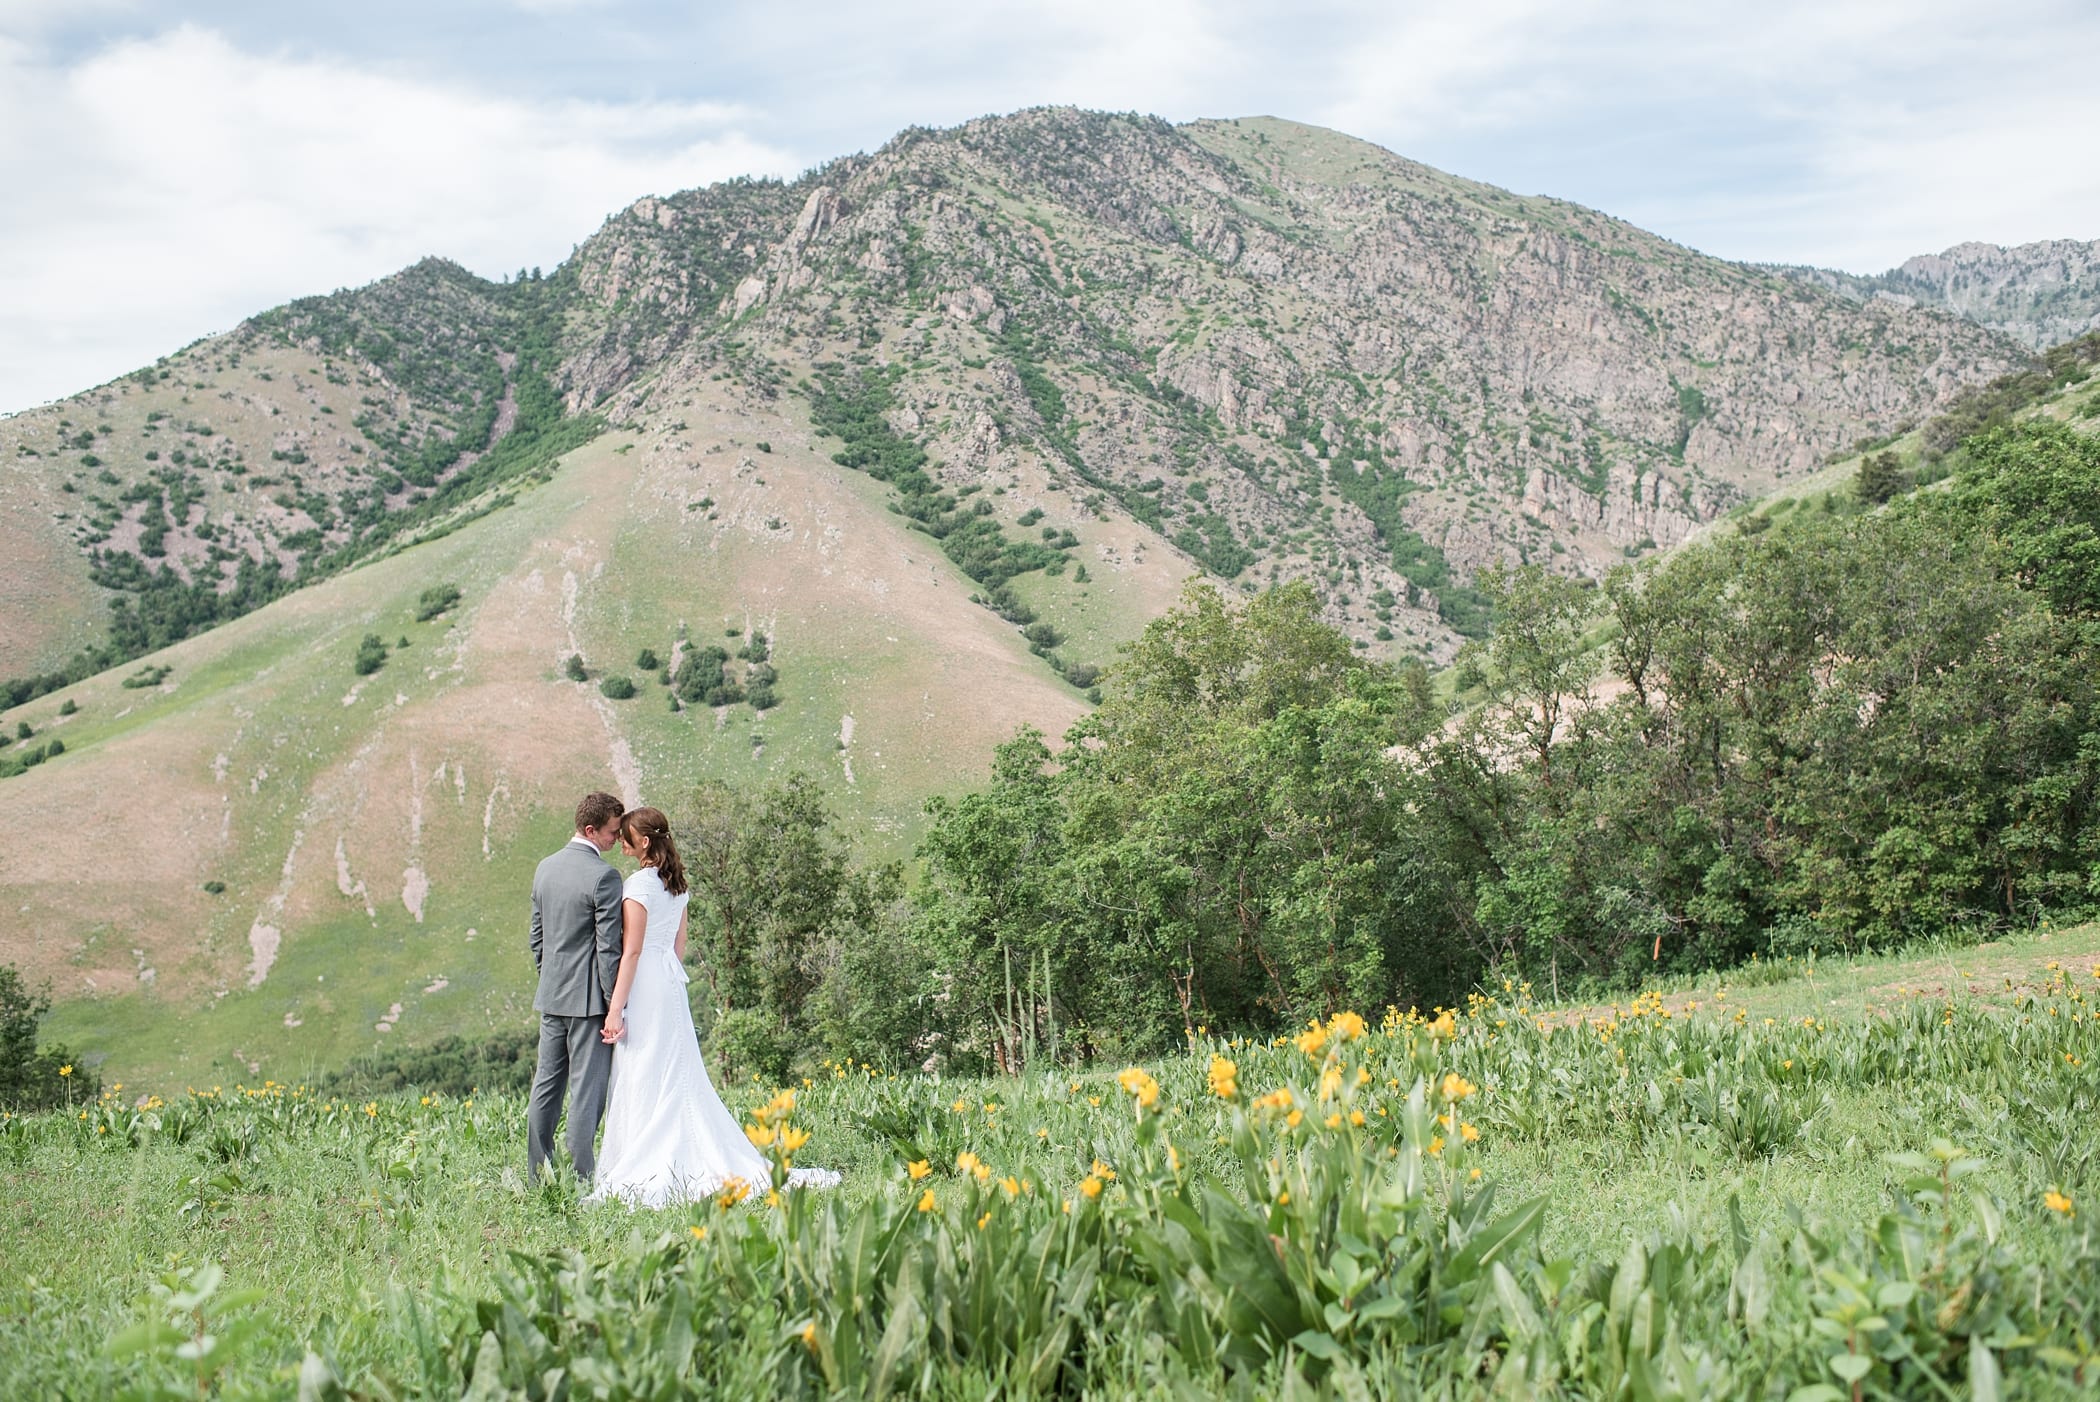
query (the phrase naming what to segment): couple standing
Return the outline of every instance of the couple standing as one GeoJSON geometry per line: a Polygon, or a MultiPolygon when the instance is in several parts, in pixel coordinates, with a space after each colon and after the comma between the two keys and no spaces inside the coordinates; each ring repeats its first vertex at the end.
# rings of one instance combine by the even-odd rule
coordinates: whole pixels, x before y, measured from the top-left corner
{"type": "MultiPolygon", "coordinates": [[[[625,811],[621,799],[595,792],[578,804],[572,841],[538,865],[532,887],[531,949],[539,980],[534,1005],[542,1020],[528,1122],[528,1167],[534,1177],[552,1153],[565,1093],[569,1102],[567,1148],[578,1178],[593,1184],[590,1198],[655,1207],[714,1194],[733,1178],[755,1188],[768,1180],[768,1166],[723,1105],[703,1065],[686,991],[687,881],[666,817],[653,807],[625,811]],[[623,882],[605,855],[616,843],[639,868],[623,882]],[[604,1126],[603,1163],[592,1152],[601,1119],[604,1126]]],[[[790,1181],[811,1187],[836,1184],[837,1173],[797,1168],[790,1181]]]]}

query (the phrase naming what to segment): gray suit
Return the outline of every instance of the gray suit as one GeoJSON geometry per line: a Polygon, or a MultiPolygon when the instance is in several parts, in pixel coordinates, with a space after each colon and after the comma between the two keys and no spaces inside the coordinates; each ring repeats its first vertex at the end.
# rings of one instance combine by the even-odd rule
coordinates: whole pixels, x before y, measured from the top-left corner
{"type": "Polygon", "coordinates": [[[528,1170],[534,1177],[551,1153],[566,1091],[569,1104],[567,1147],[577,1176],[588,1181],[595,1169],[594,1142],[604,1110],[612,1049],[600,1039],[608,1000],[616,980],[622,945],[622,881],[617,871],[590,845],[577,838],[538,864],[532,888],[531,949],[539,980],[533,1007],[542,1015],[538,1057],[528,1116],[528,1170]]]}

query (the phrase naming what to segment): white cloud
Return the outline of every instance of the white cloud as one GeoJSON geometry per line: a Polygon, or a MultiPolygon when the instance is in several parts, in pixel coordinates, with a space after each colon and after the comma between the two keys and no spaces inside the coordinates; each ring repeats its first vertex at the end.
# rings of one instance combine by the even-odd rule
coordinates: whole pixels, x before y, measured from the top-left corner
{"type": "MultiPolygon", "coordinates": [[[[2100,126],[2100,87],[2091,82],[2089,55],[2100,46],[2100,10],[2071,0],[2010,0],[1990,8],[1959,0],[1911,0],[1901,5],[1770,0],[1756,12],[1655,0],[1575,7],[1538,0],[1476,0],[1466,5],[1367,7],[1354,16],[1359,35],[1316,119],[1419,157],[1426,148],[1474,153],[1524,178],[1525,191],[1575,198],[1715,254],[1746,259],[1812,262],[1872,272],[1964,239],[2016,242],[2048,237],[2100,237],[2100,166],[2078,150],[2100,126]]],[[[1456,173],[1517,184],[1517,178],[1477,168],[1456,173]]]]}
{"type": "Polygon", "coordinates": [[[1723,257],[1832,264],[1870,272],[1966,238],[2100,237],[2100,167],[2085,149],[2100,126],[2100,88],[2085,70],[2100,45],[2100,10],[2089,0],[1768,1],[1754,12],[1664,0],[1298,0],[1018,0],[992,5],[939,0],[719,0],[478,0],[424,23],[405,2],[317,38],[316,18],[298,7],[228,6],[244,38],[188,27],[82,51],[77,34],[152,22],[138,0],[0,0],[0,410],[76,390],[285,298],[365,281],[435,252],[490,274],[558,261],[606,215],[634,200],[738,173],[782,173],[884,141],[900,128],[1055,102],[1189,118],[1269,113],[1328,125],[1469,177],[1577,200],[1723,257]],[[498,88],[528,83],[598,99],[535,104],[498,88]],[[685,101],[697,80],[734,102],[685,101]]]}
{"type": "Polygon", "coordinates": [[[0,210],[0,410],[19,408],[99,382],[288,297],[368,281],[435,252],[492,276],[527,265],[554,265],[608,214],[646,193],[667,193],[743,173],[792,173],[803,161],[743,133],[750,114],[726,104],[665,102],[532,104],[329,62],[244,53],[211,31],[185,28],[101,50],[70,66],[47,63],[23,45],[0,37],[0,186],[11,194],[0,210]]]}

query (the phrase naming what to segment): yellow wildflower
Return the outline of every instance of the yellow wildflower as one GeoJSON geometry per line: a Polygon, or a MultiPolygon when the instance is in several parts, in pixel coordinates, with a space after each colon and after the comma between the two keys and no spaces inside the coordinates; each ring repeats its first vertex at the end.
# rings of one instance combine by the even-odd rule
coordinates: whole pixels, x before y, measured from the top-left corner
{"type": "Polygon", "coordinates": [[[2068,1218],[2076,1215],[2073,1201],[2066,1195],[2052,1188],[2044,1194],[2043,1200],[2045,1207],[2068,1218]]]}
{"type": "Polygon", "coordinates": [[[1140,1109],[1150,1109],[1156,1104],[1159,1092],[1157,1081],[1140,1067],[1130,1067],[1118,1074],[1117,1081],[1124,1091],[1134,1097],[1140,1109]]]}
{"type": "Polygon", "coordinates": [[[1447,1073],[1441,1084],[1441,1092],[1446,1101],[1459,1101],[1469,1097],[1476,1092],[1477,1087],[1455,1073],[1447,1073]]]}
{"type": "Polygon", "coordinates": [[[1479,1132],[1475,1126],[1462,1122],[1458,1128],[1463,1141],[1469,1143],[1477,1141],[1479,1137],[1479,1132]]]}
{"type": "Polygon", "coordinates": [[[1209,1086],[1213,1094],[1219,1098],[1230,1100],[1237,1096],[1237,1067],[1233,1061],[1222,1056],[1213,1056],[1210,1063],[1208,1075],[1209,1086]]]}
{"type": "Polygon", "coordinates": [[[936,1199],[933,1190],[928,1187],[922,1194],[917,1204],[917,1210],[921,1213],[930,1213],[936,1210],[936,1199]]]}
{"type": "Polygon", "coordinates": [[[739,1177],[732,1177],[724,1183],[717,1195],[717,1204],[723,1208],[732,1207],[743,1201],[750,1194],[750,1185],[739,1177]]]}
{"type": "Polygon", "coordinates": [[[1094,1175],[1090,1174],[1081,1181],[1080,1188],[1081,1193],[1088,1199],[1098,1199],[1103,1189],[1103,1180],[1094,1175]]]}
{"type": "Polygon", "coordinates": [[[1017,1197],[1022,1190],[1020,1182],[1010,1175],[1001,1179],[999,1185],[1002,1191],[1010,1198],[1017,1197]]]}
{"type": "Polygon", "coordinates": [[[930,1162],[926,1160],[916,1160],[908,1163],[906,1167],[909,1178],[914,1182],[926,1178],[931,1172],[930,1162]]]}
{"type": "Polygon", "coordinates": [[[693,1226],[689,1228],[690,1235],[697,1241],[704,1241],[708,1235],[707,1228],[703,1226],[693,1226]]]}
{"type": "Polygon", "coordinates": [[[61,1066],[59,1073],[61,1077],[70,1077],[73,1072],[73,1068],[72,1064],[66,1064],[61,1066]]]}

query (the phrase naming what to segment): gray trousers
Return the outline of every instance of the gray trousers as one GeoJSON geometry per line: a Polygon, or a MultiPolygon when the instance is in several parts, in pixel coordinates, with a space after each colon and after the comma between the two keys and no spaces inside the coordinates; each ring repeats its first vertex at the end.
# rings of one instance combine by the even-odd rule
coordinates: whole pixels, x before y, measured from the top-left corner
{"type": "Polygon", "coordinates": [[[561,1118],[565,1091],[569,1104],[566,1144],[577,1177],[587,1183],[595,1173],[595,1140],[604,1112],[613,1048],[600,1039],[605,1017],[542,1014],[537,1067],[532,1087],[528,1119],[528,1170],[533,1179],[553,1152],[556,1129],[561,1118]]]}

